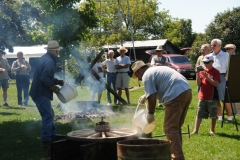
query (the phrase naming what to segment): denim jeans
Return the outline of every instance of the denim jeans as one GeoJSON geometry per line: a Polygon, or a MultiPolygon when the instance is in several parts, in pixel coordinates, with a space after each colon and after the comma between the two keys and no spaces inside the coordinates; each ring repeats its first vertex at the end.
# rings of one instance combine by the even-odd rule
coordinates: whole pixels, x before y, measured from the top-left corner
{"type": "Polygon", "coordinates": [[[29,75],[16,75],[16,83],[17,91],[18,101],[18,105],[28,105],[29,96],[28,94],[30,81],[29,80],[29,75]],[[22,101],[22,92],[23,90],[24,100],[25,101],[22,101]]]}
{"type": "Polygon", "coordinates": [[[47,98],[42,96],[34,100],[35,103],[42,118],[42,125],[41,136],[41,140],[45,142],[51,141],[53,137],[56,133],[56,129],[53,122],[54,118],[54,112],[51,106],[51,101],[47,98]]]}
{"type": "MultiPolygon", "coordinates": [[[[114,91],[116,91],[116,85],[115,87],[116,81],[116,73],[107,73],[106,80],[107,80],[107,84],[110,86],[112,86],[114,91]]],[[[112,103],[110,93],[107,89],[107,97],[108,103],[112,103]]],[[[114,103],[116,104],[117,103],[117,99],[114,95],[114,103]]]]}

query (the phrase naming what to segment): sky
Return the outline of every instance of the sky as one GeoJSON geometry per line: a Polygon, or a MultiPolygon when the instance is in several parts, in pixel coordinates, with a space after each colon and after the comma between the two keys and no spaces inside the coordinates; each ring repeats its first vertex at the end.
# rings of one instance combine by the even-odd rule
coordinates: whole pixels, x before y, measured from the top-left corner
{"type": "Polygon", "coordinates": [[[223,12],[228,9],[232,10],[232,9],[240,6],[240,0],[159,0],[157,1],[162,3],[159,6],[159,11],[164,10],[162,9],[169,10],[169,15],[173,16],[172,17],[172,18],[191,19],[192,21],[192,31],[194,32],[201,33],[205,33],[204,29],[213,21],[215,16],[219,13],[223,12]]]}

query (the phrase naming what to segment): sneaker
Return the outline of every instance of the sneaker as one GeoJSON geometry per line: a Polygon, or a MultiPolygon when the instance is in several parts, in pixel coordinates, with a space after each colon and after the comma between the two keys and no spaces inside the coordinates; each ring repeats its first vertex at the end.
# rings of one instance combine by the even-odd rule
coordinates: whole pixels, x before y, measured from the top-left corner
{"type": "Polygon", "coordinates": [[[7,104],[9,103],[4,103],[3,106],[7,107],[11,107],[7,104]]]}
{"type": "Polygon", "coordinates": [[[42,141],[41,143],[41,147],[45,148],[49,148],[51,145],[51,141],[42,141]]]}
{"type": "Polygon", "coordinates": [[[159,108],[163,107],[162,103],[158,103],[158,107],[161,107],[159,108]]]}
{"type": "Polygon", "coordinates": [[[107,103],[108,106],[112,105],[110,104],[112,103],[107,103]]]}

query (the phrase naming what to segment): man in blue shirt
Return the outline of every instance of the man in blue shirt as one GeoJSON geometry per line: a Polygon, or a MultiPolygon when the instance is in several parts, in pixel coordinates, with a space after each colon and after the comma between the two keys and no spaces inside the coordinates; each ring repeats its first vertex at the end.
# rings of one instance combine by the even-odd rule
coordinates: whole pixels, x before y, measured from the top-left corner
{"type": "Polygon", "coordinates": [[[42,141],[41,146],[44,147],[49,147],[51,143],[53,137],[56,133],[56,130],[53,122],[54,118],[54,112],[51,106],[51,100],[53,100],[53,92],[57,94],[60,90],[58,86],[55,85],[59,85],[63,86],[64,82],[55,78],[54,77],[55,70],[56,66],[57,57],[59,56],[59,52],[62,48],[63,47],[59,46],[58,42],[54,40],[52,40],[48,42],[48,47],[44,47],[47,51],[47,53],[42,56],[39,60],[35,70],[31,88],[30,87],[30,92],[29,94],[36,105],[42,118],[42,122],[41,141],[42,141]]]}

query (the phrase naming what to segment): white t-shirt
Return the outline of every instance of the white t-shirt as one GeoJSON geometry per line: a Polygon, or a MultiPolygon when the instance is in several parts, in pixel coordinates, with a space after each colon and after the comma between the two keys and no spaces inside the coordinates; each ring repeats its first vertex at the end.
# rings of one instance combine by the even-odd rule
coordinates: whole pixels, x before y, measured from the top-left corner
{"type": "Polygon", "coordinates": [[[116,71],[114,64],[115,60],[111,61],[113,60],[107,59],[101,64],[108,66],[107,67],[107,72],[113,73],[117,72],[116,71]]]}
{"type": "Polygon", "coordinates": [[[145,93],[146,97],[150,96],[152,94],[157,93],[157,99],[158,99],[163,103],[169,102],[170,101],[174,99],[178,96],[183,92],[189,89],[190,89],[187,79],[178,72],[173,69],[166,66],[158,66],[156,67],[149,67],[145,72],[142,78],[142,81],[144,85],[145,93]]]}
{"type": "Polygon", "coordinates": [[[103,78],[102,62],[101,64],[101,62],[97,62],[97,64],[96,62],[92,69],[102,78],[103,78]]]}

